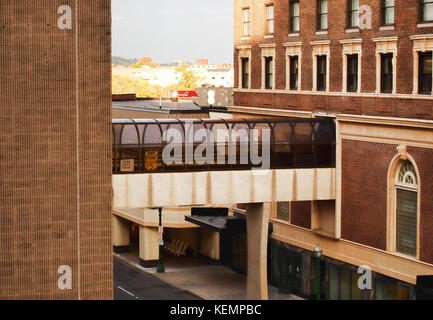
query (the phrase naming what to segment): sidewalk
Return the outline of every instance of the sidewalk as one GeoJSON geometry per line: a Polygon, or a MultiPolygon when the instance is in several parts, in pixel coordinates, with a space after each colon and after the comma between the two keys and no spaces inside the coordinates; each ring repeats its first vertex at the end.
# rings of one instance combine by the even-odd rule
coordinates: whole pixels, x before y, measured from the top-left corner
{"type": "MultiPolygon", "coordinates": [[[[138,259],[132,254],[114,254],[116,257],[133,265],[137,268],[149,273],[168,284],[172,285],[180,290],[188,292],[206,300],[244,300],[246,292],[246,276],[235,272],[225,266],[209,264],[202,260],[192,257],[175,257],[168,255],[164,256],[165,273],[160,274],[156,272],[155,268],[144,268],[138,265],[138,259]]],[[[269,285],[269,300],[303,300],[295,295],[283,294],[279,293],[277,288],[269,285]]]]}

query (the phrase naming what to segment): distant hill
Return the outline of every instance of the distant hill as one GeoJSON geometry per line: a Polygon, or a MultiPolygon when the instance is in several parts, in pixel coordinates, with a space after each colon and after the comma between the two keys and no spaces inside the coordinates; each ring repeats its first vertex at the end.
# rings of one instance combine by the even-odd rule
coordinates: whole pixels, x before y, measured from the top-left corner
{"type": "Polygon", "coordinates": [[[137,63],[138,61],[138,59],[128,59],[116,56],[112,56],[112,64],[120,65],[125,66],[129,66],[137,63]]]}

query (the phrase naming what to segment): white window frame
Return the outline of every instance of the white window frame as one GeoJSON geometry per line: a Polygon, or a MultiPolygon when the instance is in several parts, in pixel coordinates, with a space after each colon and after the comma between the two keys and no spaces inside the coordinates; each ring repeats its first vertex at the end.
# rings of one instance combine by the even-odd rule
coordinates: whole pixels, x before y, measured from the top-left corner
{"type": "Polygon", "coordinates": [[[248,89],[251,89],[251,69],[252,71],[251,50],[252,46],[250,45],[247,45],[243,46],[239,46],[235,48],[238,50],[238,89],[243,89],[242,86],[242,76],[243,72],[242,67],[242,58],[248,58],[249,60],[249,66],[248,85],[248,89]]]}
{"type": "Polygon", "coordinates": [[[244,7],[246,8],[242,8],[242,10],[241,35],[242,38],[247,39],[250,37],[251,33],[251,9],[248,7],[244,7]],[[248,10],[248,21],[245,21],[245,11],[248,10]],[[244,34],[246,24],[248,24],[248,34],[244,34]]]}
{"type": "Polygon", "coordinates": [[[272,57],[273,61],[273,66],[274,68],[272,78],[272,89],[266,89],[267,90],[275,90],[275,83],[276,75],[275,77],[276,69],[276,61],[275,56],[276,58],[275,50],[276,46],[275,42],[270,44],[260,44],[259,46],[261,49],[261,89],[265,91],[265,80],[266,58],[268,57],[272,57]]]}
{"type": "MultiPolygon", "coordinates": [[[[433,34],[427,34],[425,35],[416,35],[409,37],[413,42],[413,94],[418,96],[419,82],[419,53],[429,52],[433,52],[433,34]]],[[[433,77],[433,71],[432,73],[432,79],[433,77]]],[[[433,89],[432,94],[433,96],[433,89]]]]}
{"type": "Polygon", "coordinates": [[[326,88],[325,92],[329,92],[330,90],[330,40],[326,40],[322,41],[313,41],[309,43],[312,47],[313,69],[313,84],[312,91],[318,91],[317,88],[317,56],[321,56],[326,55],[327,59],[327,63],[326,70],[327,73],[326,78],[326,88]]]}
{"type": "Polygon", "coordinates": [[[275,7],[273,3],[267,3],[269,4],[265,4],[265,36],[273,36],[275,32],[275,7]],[[271,6],[272,8],[272,18],[273,19],[269,18],[269,11],[271,6]],[[268,23],[271,23],[272,25],[272,32],[269,32],[268,23]]]}
{"type": "Polygon", "coordinates": [[[362,39],[350,39],[346,40],[341,40],[340,42],[343,46],[342,56],[343,60],[343,74],[342,93],[348,93],[347,88],[347,82],[348,60],[348,56],[354,54],[358,55],[358,84],[357,93],[361,93],[362,83],[361,84],[362,76],[361,78],[362,71],[361,66],[362,68],[362,39]]]}
{"type": "Polygon", "coordinates": [[[286,49],[286,90],[291,91],[301,91],[302,69],[302,42],[287,42],[289,43],[284,43],[283,45],[286,49]],[[293,57],[296,56],[298,57],[299,72],[298,75],[298,89],[296,90],[291,90],[290,87],[290,57],[293,57]]]}
{"type": "Polygon", "coordinates": [[[392,94],[397,94],[397,60],[398,52],[397,48],[398,42],[398,37],[397,36],[393,37],[389,37],[373,38],[373,42],[375,42],[376,46],[376,94],[390,94],[388,93],[381,93],[381,54],[387,54],[392,53],[393,55],[392,63],[393,67],[393,85],[392,94]]]}
{"type": "Polygon", "coordinates": [[[421,199],[420,195],[421,185],[420,177],[418,168],[413,158],[406,150],[406,146],[402,145],[398,147],[399,153],[392,159],[391,164],[388,170],[388,193],[387,216],[387,251],[392,252],[392,253],[406,258],[419,260],[420,258],[420,204],[421,199]],[[397,225],[397,190],[398,188],[417,192],[417,243],[416,256],[412,256],[397,252],[396,247],[397,225]],[[406,186],[397,184],[399,172],[404,160],[409,160],[415,169],[417,182],[417,188],[407,188],[406,186]]]}

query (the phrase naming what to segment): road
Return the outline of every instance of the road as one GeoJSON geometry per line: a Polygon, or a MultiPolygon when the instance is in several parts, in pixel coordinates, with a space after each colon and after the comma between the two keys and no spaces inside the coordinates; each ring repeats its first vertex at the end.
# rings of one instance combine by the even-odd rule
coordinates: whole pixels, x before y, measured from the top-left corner
{"type": "Polygon", "coordinates": [[[158,279],[153,276],[122,261],[113,256],[114,300],[201,300],[198,297],[188,292],[182,291],[158,279]]]}

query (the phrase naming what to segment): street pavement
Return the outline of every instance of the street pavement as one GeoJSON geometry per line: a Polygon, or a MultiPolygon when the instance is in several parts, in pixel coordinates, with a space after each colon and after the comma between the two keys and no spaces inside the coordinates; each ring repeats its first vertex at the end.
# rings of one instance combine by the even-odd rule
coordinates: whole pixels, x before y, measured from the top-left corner
{"type": "Polygon", "coordinates": [[[188,292],[180,290],[133,266],[113,256],[113,272],[114,279],[113,283],[114,287],[114,300],[200,300],[200,298],[188,292]]]}

